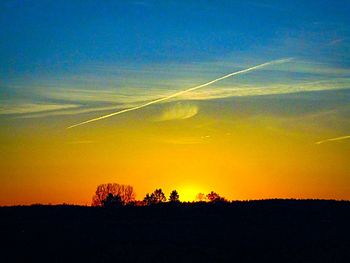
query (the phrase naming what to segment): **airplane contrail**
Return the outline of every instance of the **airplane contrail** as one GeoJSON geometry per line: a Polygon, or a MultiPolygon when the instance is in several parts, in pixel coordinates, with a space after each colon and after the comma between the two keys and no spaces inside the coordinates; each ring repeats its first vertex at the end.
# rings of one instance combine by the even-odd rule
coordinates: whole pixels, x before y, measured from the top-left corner
{"type": "Polygon", "coordinates": [[[125,109],[105,115],[85,121],[79,123],[68,127],[66,128],[69,129],[89,123],[97,121],[108,118],[113,116],[143,108],[148,106],[154,104],[167,100],[201,88],[205,87],[212,84],[230,77],[233,76],[245,73],[265,67],[271,65],[284,63],[288,62],[292,60],[292,58],[288,58],[284,59],[276,60],[257,65],[249,68],[234,72],[228,74],[213,80],[197,86],[184,90],[180,91],[164,97],[157,99],[151,101],[134,107],[125,109]]]}
{"type": "Polygon", "coordinates": [[[314,144],[320,144],[328,142],[337,141],[341,140],[350,139],[350,135],[346,135],[348,136],[344,136],[333,138],[327,139],[320,141],[319,141],[314,144]]]}

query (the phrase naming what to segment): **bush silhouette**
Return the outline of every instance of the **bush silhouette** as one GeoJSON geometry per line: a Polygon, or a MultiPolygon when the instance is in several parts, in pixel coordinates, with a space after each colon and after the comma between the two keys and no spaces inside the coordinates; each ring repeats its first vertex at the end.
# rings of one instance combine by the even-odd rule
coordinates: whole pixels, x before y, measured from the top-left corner
{"type": "Polygon", "coordinates": [[[110,193],[109,193],[106,198],[102,201],[102,207],[107,208],[114,208],[119,207],[123,205],[124,205],[124,203],[119,195],[114,195],[110,193]]]}
{"type": "Polygon", "coordinates": [[[213,203],[220,202],[226,202],[227,200],[223,197],[220,196],[220,195],[213,191],[211,191],[206,197],[208,201],[213,203]]]}

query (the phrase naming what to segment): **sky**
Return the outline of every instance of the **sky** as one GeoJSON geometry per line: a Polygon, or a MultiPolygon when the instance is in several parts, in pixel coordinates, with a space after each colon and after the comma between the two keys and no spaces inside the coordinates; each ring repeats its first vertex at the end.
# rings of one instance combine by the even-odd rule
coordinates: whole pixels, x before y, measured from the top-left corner
{"type": "Polygon", "coordinates": [[[199,0],[173,1],[92,1],[7,0],[0,3],[0,205],[64,203],[89,205],[97,185],[110,182],[133,185],[138,200],[156,188],[162,188],[167,197],[174,188],[179,192],[181,201],[192,201],[199,192],[207,193],[212,190],[231,200],[243,200],[273,198],[301,198],[350,199],[350,1],[305,1],[203,1],[199,0]],[[248,69],[264,63],[269,63],[257,69],[232,76],[194,90],[190,89],[217,79],[230,73],[248,69]],[[77,124],[130,108],[134,110],[67,129],[77,124]],[[175,96],[171,96],[185,90],[189,91],[175,96]]]}

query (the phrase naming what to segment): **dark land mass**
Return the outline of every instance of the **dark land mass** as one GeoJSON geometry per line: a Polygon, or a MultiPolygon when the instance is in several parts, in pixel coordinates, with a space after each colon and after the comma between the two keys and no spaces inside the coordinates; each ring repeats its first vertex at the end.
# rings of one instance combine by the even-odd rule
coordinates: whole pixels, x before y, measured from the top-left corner
{"type": "Polygon", "coordinates": [[[258,201],[223,203],[212,204],[208,203],[186,203],[175,205],[166,204],[146,207],[124,207],[112,209],[64,205],[56,206],[40,206],[0,207],[1,262],[350,262],[350,201],[304,200],[265,200],[258,201]]]}

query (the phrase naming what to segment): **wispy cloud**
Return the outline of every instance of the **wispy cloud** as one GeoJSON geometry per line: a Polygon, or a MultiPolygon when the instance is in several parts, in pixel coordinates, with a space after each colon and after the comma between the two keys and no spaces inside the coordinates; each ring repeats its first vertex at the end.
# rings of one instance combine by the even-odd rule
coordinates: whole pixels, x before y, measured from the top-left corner
{"type": "MultiPolygon", "coordinates": [[[[141,104],[157,99],[162,94],[171,94],[177,91],[172,89],[157,89],[149,90],[132,88],[123,90],[122,92],[113,90],[97,90],[61,89],[50,93],[46,91],[40,94],[47,96],[48,100],[62,101],[59,103],[48,103],[20,102],[4,103],[0,110],[0,115],[11,114],[16,114],[23,118],[31,118],[51,116],[60,116],[114,110],[136,107],[141,104]]],[[[204,89],[184,94],[171,100],[207,100],[234,97],[273,95],[303,92],[350,89],[350,78],[332,78],[334,79],[316,81],[293,83],[288,84],[280,83],[271,83],[263,85],[253,84],[242,84],[238,83],[222,86],[217,86],[211,89],[204,89]]]]}
{"type": "Polygon", "coordinates": [[[286,59],[283,59],[271,61],[241,70],[233,72],[205,83],[197,86],[180,91],[174,93],[167,96],[164,96],[158,99],[153,100],[141,105],[126,109],[115,112],[95,118],[84,121],[67,127],[69,129],[79,126],[98,121],[117,115],[147,107],[154,104],[163,102],[193,91],[200,89],[218,82],[230,77],[246,73],[253,71],[272,65],[280,64],[292,61],[291,57],[286,59]]]}
{"type": "Polygon", "coordinates": [[[334,81],[330,80],[320,81],[306,82],[291,84],[268,84],[263,86],[253,85],[239,85],[232,87],[224,87],[208,90],[203,90],[184,95],[180,99],[203,100],[218,99],[232,97],[254,96],[269,95],[273,95],[295,93],[301,92],[320,91],[331,90],[346,89],[350,89],[350,79],[345,79],[343,80],[334,81]]]}
{"type": "Polygon", "coordinates": [[[59,88],[61,89],[49,90],[44,90],[40,92],[41,95],[51,99],[53,99],[74,102],[78,102],[81,104],[85,104],[94,103],[95,105],[98,103],[102,104],[104,103],[127,104],[138,103],[153,99],[163,93],[164,93],[164,89],[153,88],[151,89],[134,88],[112,89],[83,89],[59,88]]]}
{"type": "MultiPolygon", "coordinates": [[[[270,68],[261,69],[261,71],[270,71],[272,70],[276,72],[286,72],[293,73],[296,78],[295,73],[299,73],[306,74],[323,76],[350,76],[350,69],[329,64],[324,62],[314,61],[306,59],[294,59],[293,63],[283,64],[278,65],[269,67],[270,68]]],[[[238,67],[239,65],[233,61],[225,61],[211,62],[208,66],[221,68],[220,67],[228,68],[233,67],[238,67]]]]}
{"type": "Polygon", "coordinates": [[[181,120],[190,118],[194,116],[198,113],[199,109],[197,105],[185,103],[176,103],[176,104],[166,108],[161,114],[161,115],[155,118],[155,121],[162,121],[177,120],[181,120]]]}
{"type": "Polygon", "coordinates": [[[343,42],[346,38],[342,37],[344,38],[338,38],[333,40],[328,43],[329,46],[333,46],[343,42]]]}
{"type": "Polygon", "coordinates": [[[129,70],[113,74],[114,70],[121,70],[110,65],[97,67],[98,75],[83,75],[64,76],[57,81],[47,79],[38,84],[23,83],[15,88],[14,94],[24,94],[24,99],[19,98],[7,98],[1,102],[0,115],[9,114],[14,114],[21,118],[30,118],[79,114],[108,111],[118,111],[138,107],[155,101],[163,102],[164,98],[171,101],[198,100],[207,100],[234,97],[272,95],[328,90],[350,89],[350,70],[346,68],[338,68],[323,63],[294,60],[293,63],[277,64],[259,68],[260,72],[244,77],[238,77],[233,80],[217,83],[210,89],[199,85],[200,89],[192,88],[180,91],[183,87],[194,86],[193,84],[239,66],[237,63],[225,61],[167,65],[168,71],[164,70],[165,65],[156,65],[138,68],[124,66],[129,70]],[[104,79],[102,72],[107,72],[104,79]],[[114,75],[119,76],[114,80],[114,75]],[[29,90],[33,93],[28,95],[29,90]]]}
{"type": "Polygon", "coordinates": [[[82,114],[99,112],[103,111],[114,110],[119,109],[124,107],[122,106],[115,105],[109,106],[101,106],[95,107],[78,105],[76,108],[69,109],[62,109],[53,111],[33,112],[27,112],[24,114],[17,115],[16,118],[38,118],[52,116],[64,116],[82,114]]]}
{"type": "Polygon", "coordinates": [[[51,111],[55,111],[59,110],[70,109],[79,107],[79,105],[69,104],[55,104],[35,103],[14,103],[10,104],[4,104],[0,109],[0,114],[16,114],[31,113],[35,113],[51,111]]]}

